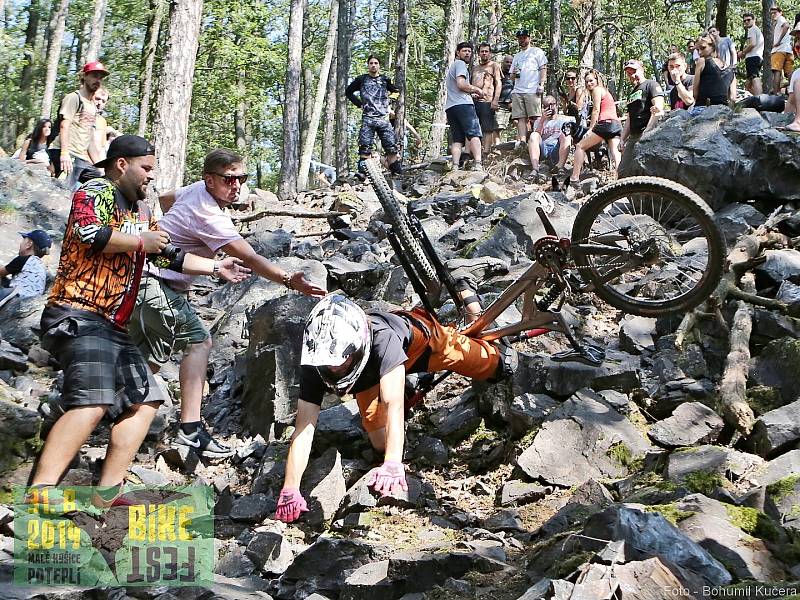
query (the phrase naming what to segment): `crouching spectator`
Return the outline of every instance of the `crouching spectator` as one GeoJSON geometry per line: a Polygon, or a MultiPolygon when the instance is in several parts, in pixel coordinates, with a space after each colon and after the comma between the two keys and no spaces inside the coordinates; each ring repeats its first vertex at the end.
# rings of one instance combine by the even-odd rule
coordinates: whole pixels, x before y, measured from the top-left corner
{"type": "Polygon", "coordinates": [[[547,172],[557,172],[562,170],[566,162],[571,144],[571,137],[566,135],[562,131],[562,126],[566,123],[572,121],[572,118],[558,114],[558,102],[554,96],[549,95],[544,98],[542,117],[538,121],[530,137],[528,148],[532,171],[537,183],[545,183],[547,179],[547,172]],[[548,161],[551,166],[540,165],[540,160],[548,161]]]}
{"type": "Polygon", "coordinates": [[[52,243],[50,236],[44,230],[35,230],[28,233],[21,233],[22,239],[19,248],[18,256],[4,266],[0,266],[0,275],[3,279],[0,289],[0,306],[14,296],[21,298],[30,298],[38,296],[44,293],[46,285],[46,268],[41,258],[48,254],[52,243]]]}

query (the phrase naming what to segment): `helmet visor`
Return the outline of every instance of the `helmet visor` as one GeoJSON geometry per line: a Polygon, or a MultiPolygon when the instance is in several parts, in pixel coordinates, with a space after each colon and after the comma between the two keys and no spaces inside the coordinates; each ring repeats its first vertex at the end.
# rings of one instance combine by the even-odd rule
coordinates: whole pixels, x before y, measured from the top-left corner
{"type": "Polygon", "coordinates": [[[364,356],[364,348],[353,351],[341,366],[317,366],[316,368],[321,378],[327,387],[341,394],[347,393],[356,382],[361,373],[361,369],[356,368],[362,363],[364,356]]]}

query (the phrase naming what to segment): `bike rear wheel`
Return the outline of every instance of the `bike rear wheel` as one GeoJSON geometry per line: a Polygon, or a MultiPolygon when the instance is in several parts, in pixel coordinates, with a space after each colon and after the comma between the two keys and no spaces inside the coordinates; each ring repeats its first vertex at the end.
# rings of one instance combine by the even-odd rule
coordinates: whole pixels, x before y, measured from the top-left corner
{"type": "Polygon", "coordinates": [[[572,233],[573,256],[583,280],[593,285],[595,293],[614,307],[631,314],[650,317],[692,309],[708,298],[718,284],[722,274],[725,250],[724,238],[714,220],[712,210],[699,196],[685,187],[669,180],[652,177],[632,177],[619,180],[601,189],[591,196],[577,214],[572,233]]]}
{"type": "Polygon", "coordinates": [[[437,289],[437,279],[435,270],[418,239],[413,235],[409,221],[400,204],[382,173],[380,165],[376,159],[369,159],[365,161],[367,175],[378,198],[384,210],[386,222],[392,225],[393,229],[404,252],[405,257],[413,266],[426,287],[430,290],[437,289]]]}

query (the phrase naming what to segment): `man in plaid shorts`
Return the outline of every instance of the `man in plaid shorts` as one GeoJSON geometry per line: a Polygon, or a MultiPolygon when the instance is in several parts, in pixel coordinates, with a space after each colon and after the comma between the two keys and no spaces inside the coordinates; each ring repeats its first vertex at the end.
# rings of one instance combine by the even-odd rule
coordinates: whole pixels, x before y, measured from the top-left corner
{"type": "Polygon", "coordinates": [[[89,180],[75,192],[66,228],[56,280],[41,320],[42,344],[57,359],[64,372],[62,403],[66,411],[50,430],[31,482],[35,486],[55,485],[85,441],[104,416],[114,421],[99,483],[101,496],[110,503],[118,495],[127,470],[147,432],[159,405],[165,398],[140,352],[128,337],[126,326],[133,309],[146,257],[164,267],[182,272],[209,275],[215,273],[230,281],[242,280],[247,273],[233,257],[218,261],[181,252],[161,254],[169,243],[169,236],[158,229],[143,200],[155,169],[155,149],[148,141],[138,136],[124,135],[113,141],[104,160],[94,166],[105,169],[106,177],[89,180]]]}

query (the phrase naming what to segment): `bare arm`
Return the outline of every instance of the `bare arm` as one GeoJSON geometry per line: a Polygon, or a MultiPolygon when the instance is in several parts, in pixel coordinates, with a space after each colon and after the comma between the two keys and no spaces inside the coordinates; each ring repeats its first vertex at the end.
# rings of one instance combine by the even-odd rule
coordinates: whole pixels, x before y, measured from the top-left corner
{"type": "Polygon", "coordinates": [[[498,103],[499,99],[502,89],[502,84],[501,69],[499,64],[495,63],[494,76],[494,95],[492,99],[492,107],[495,111],[499,107],[498,103]]]}
{"type": "Polygon", "coordinates": [[[302,476],[308,464],[316,425],[320,411],[320,406],[303,400],[299,398],[295,422],[295,430],[291,442],[287,458],[286,470],[283,488],[299,489],[302,476]]]}
{"type": "Polygon", "coordinates": [[[539,87],[544,91],[546,88],[547,75],[548,71],[548,66],[544,65],[540,70],[540,76],[539,87]]]}
{"type": "Polygon", "coordinates": [[[59,131],[60,143],[61,146],[60,153],[61,170],[68,174],[72,171],[72,159],[68,151],[69,145],[71,121],[65,118],[61,122],[59,131]]]}
{"type": "Polygon", "coordinates": [[[466,78],[463,76],[459,76],[457,79],[457,85],[458,89],[466,93],[473,94],[483,97],[483,91],[482,89],[467,82],[466,78]]]}
{"type": "Polygon", "coordinates": [[[31,138],[27,138],[21,147],[18,159],[19,160],[25,162],[26,158],[27,151],[31,143],[31,138]]]}
{"type": "Polygon", "coordinates": [[[663,95],[658,95],[652,99],[651,115],[643,133],[645,133],[653,128],[660,118],[664,113],[664,100],[663,95]]]}
{"type": "Polygon", "coordinates": [[[306,280],[302,272],[298,271],[293,274],[289,274],[283,269],[256,253],[250,244],[243,239],[239,239],[229,243],[221,248],[228,255],[241,259],[244,265],[258,275],[282,285],[288,274],[292,288],[305,294],[317,297],[323,296],[327,291],[306,280]]]}
{"type": "Polygon", "coordinates": [[[6,266],[0,266],[0,277],[4,277],[8,275],[9,273],[5,267],[6,266]]]}
{"type": "MultiPolygon", "coordinates": [[[[603,93],[597,85],[591,90],[592,100],[592,113],[590,118],[590,122],[588,128],[591,132],[593,128],[596,125],[599,118],[600,111],[600,107],[603,97],[603,93]]],[[[606,91],[605,93],[610,93],[606,91]]]]}
{"type": "Polygon", "coordinates": [[[696,103],[699,96],[700,84],[701,78],[705,63],[705,59],[700,58],[695,61],[695,71],[692,89],[693,103],[696,103]]]}
{"type": "Polygon", "coordinates": [[[387,408],[386,442],[385,461],[403,462],[404,434],[404,401],[405,369],[403,365],[399,365],[380,378],[380,400],[386,404],[387,408]]]}
{"type": "Polygon", "coordinates": [[[175,190],[159,195],[159,201],[162,213],[167,213],[176,201],[175,190]]]}

